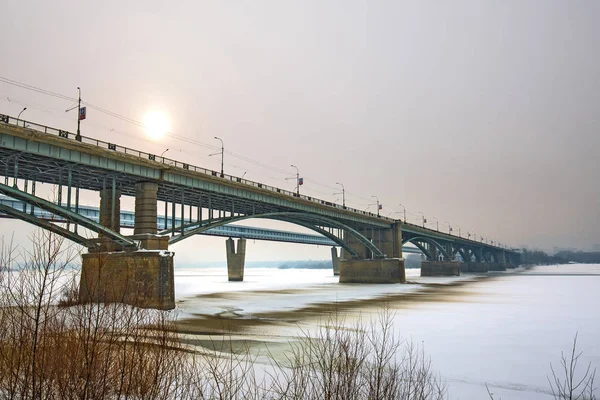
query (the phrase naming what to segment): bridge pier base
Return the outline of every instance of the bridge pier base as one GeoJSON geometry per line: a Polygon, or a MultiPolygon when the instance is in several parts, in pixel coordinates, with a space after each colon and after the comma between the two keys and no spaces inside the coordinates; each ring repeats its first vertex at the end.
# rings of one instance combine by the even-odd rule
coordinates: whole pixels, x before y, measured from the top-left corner
{"type": "MultiPolygon", "coordinates": [[[[139,250],[124,250],[106,238],[100,237],[102,246],[98,249],[82,255],[82,266],[80,282],[79,300],[83,303],[95,302],[100,303],[120,302],[138,307],[167,310],[175,308],[174,283],[174,252],[168,251],[169,236],[157,236],[156,214],[157,192],[157,184],[152,182],[143,182],[136,185],[135,220],[134,234],[130,238],[139,242],[139,250]]],[[[100,224],[119,233],[120,223],[120,191],[113,180],[112,188],[106,188],[100,191],[100,224]]]]}
{"type": "Polygon", "coordinates": [[[461,270],[460,263],[457,261],[425,261],[421,263],[421,276],[460,276],[461,270]]]}
{"type": "Polygon", "coordinates": [[[406,281],[404,260],[397,258],[385,259],[354,259],[340,260],[340,268],[339,283],[402,283],[406,281]]]}
{"type": "Polygon", "coordinates": [[[340,258],[338,255],[337,248],[332,246],[331,250],[332,260],[333,272],[334,276],[339,276],[340,274],[340,258]]]}
{"type": "Polygon", "coordinates": [[[461,266],[461,272],[476,273],[487,273],[489,269],[489,265],[488,263],[478,262],[471,262],[467,263],[463,263],[461,266]]]}
{"type": "Polygon", "coordinates": [[[138,307],[168,310],[175,308],[174,283],[174,253],[163,250],[146,250],[142,251],[104,252],[92,252],[82,255],[82,266],[79,297],[81,303],[105,303],[118,302],[132,305],[138,307]]]}
{"type": "Polygon", "coordinates": [[[243,281],[244,273],[245,255],[246,243],[246,239],[238,239],[237,244],[237,252],[236,252],[234,240],[230,237],[226,242],[227,259],[228,277],[228,281],[243,281]]]}
{"type": "Polygon", "coordinates": [[[489,263],[488,267],[488,271],[506,271],[506,268],[505,263],[489,263]]]}

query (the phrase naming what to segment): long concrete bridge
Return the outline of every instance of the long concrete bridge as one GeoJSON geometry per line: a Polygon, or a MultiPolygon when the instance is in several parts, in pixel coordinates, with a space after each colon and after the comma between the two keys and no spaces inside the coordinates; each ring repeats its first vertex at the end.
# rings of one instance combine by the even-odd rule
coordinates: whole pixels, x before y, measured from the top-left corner
{"type": "MultiPolygon", "coordinates": [[[[310,229],[342,248],[341,258],[332,247],[334,271],[339,270],[341,283],[388,283],[404,281],[403,245],[411,243],[424,253],[428,260],[422,267],[422,275],[458,274],[462,271],[485,272],[491,269],[502,269],[519,263],[520,253],[514,250],[444,233],[263,184],[224,174],[148,153],[7,116],[0,114],[0,174],[4,174],[4,183],[0,183],[0,193],[22,202],[26,206],[21,209],[0,205],[0,212],[52,231],[88,248],[88,252],[82,255],[80,297],[82,301],[119,301],[142,306],[166,309],[174,308],[174,253],[169,251],[170,245],[195,235],[249,219],[265,219],[287,222],[310,229]],[[98,222],[79,214],[79,190],[97,191],[100,197],[98,222]],[[121,234],[121,196],[135,197],[133,235],[121,234]],[[37,182],[56,185],[57,201],[53,203],[35,194],[37,182]],[[36,216],[35,209],[42,209],[67,222],[62,226],[36,216]],[[164,225],[158,222],[158,208],[164,206],[164,225]],[[84,237],[81,227],[96,234],[95,238],[84,237]]],[[[245,239],[230,239],[226,241],[229,280],[243,280],[245,239]]]]}
{"type": "MultiPolygon", "coordinates": [[[[242,239],[272,241],[279,242],[339,247],[337,243],[322,235],[286,231],[233,224],[230,224],[209,229],[198,234],[202,235],[242,239]]],[[[54,223],[65,224],[67,220],[50,212],[0,194],[0,218],[14,218],[14,210],[33,215],[41,220],[54,223]],[[6,207],[13,208],[7,213],[2,211],[6,207]]],[[[79,204],[77,213],[95,222],[100,222],[100,208],[79,204]]],[[[135,213],[131,211],[121,210],[120,215],[120,228],[135,229],[135,213]]],[[[170,227],[172,221],[163,215],[157,215],[157,226],[163,226],[170,227]]],[[[403,246],[403,253],[423,254],[421,250],[414,247],[403,246]]],[[[179,226],[182,220],[177,216],[174,226],[179,226]]],[[[67,204],[63,202],[62,207],[67,209],[67,204]]]]}

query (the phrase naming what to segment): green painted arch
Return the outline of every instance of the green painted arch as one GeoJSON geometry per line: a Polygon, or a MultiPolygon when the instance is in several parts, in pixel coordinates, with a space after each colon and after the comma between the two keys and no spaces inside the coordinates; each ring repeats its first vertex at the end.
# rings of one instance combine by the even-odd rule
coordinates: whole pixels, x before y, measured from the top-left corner
{"type": "Polygon", "coordinates": [[[253,218],[278,220],[303,226],[332,239],[351,254],[357,256],[356,252],[352,249],[340,239],[320,228],[315,224],[320,223],[326,223],[336,228],[342,229],[356,238],[374,254],[379,257],[383,257],[383,253],[368,239],[352,228],[347,225],[335,220],[318,215],[294,212],[278,212],[272,213],[227,217],[192,223],[185,225],[161,231],[159,234],[165,234],[174,233],[182,230],[185,233],[173,236],[168,243],[173,244],[212,228],[253,218]]]}
{"type": "Polygon", "coordinates": [[[97,244],[92,241],[53,223],[38,218],[32,215],[28,214],[6,205],[0,205],[0,211],[8,215],[13,218],[18,219],[56,234],[74,242],[89,249],[97,247],[97,244]]]}
{"type": "Polygon", "coordinates": [[[429,261],[431,259],[431,255],[428,250],[423,244],[418,242],[415,242],[411,244],[413,244],[422,251],[423,255],[424,253],[426,257],[429,261]]]}
{"type": "Polygon", "coordinates": [[[35,206],[50,212],[55,215],[62,217],[67,221],[78,224],[94,232],[102,235],[114,242],[124,247],[134,248],[138,248],[138,243],[131,239],[102,225],[63,207],[41,198],[22,191],[15,187],[11,187],[0,183],[0,192],[8,196],[21,201],[29,205],[35,206]]]}
{"type": "MultiPolygon", "coordinates": [[[[424,242],[429,244],[435,246],[438,251],[447,259],[452,259],[444,247],[436,241],[430,238],[419,236],[415,236],[408,239],[403,240],[402,244],[410,243],[415,244],[417,247],[422,248],[416,243],[420,242],[424,242]]],[[[426,256],[431,260],[431,255],[427,251],[426,256]]]]}

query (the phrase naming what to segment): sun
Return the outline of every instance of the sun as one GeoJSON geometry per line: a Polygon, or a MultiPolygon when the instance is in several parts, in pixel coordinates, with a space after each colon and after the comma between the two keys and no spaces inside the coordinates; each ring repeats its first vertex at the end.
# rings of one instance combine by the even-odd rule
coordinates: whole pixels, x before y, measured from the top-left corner
{"type": "Polygon", "coordinates": [[[169,124],[167,116],[163,112],[157,111],[148,111],[144,116],[143,122],[145,130],[152,140],[156,140],[160,139],[167,133],[169,128],[169,124]]]}

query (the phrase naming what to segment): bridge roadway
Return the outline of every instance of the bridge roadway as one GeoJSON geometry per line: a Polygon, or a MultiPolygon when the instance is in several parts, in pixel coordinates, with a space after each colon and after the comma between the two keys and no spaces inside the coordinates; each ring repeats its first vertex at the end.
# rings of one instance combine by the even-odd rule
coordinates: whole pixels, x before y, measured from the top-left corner
{"type": "MultiPolygon", "coordinates": [[[[164,256],[169,245],[209,230],[248,219],[259,218],[287,222],[311,229],[342,247],[340,282],[394,282],[403,280],[402,246],[412,242],[432,262],[452,262],[459,253],[463,260],[479,263],[518,263],[520,254],[514,250],[455,236],[308,196],[301,195],[271,186],[220,173],[152,154],[37,124],[0,114],[0,174],[4,173],[4,184],[0,183],[0,193],[60,216],[70,223],[67,228],[60,228],[29,213],[10,210],[11,216],[42,226],[88,247],[91,251],[83,256],[82,281],[100,281],[101,290],[105,290],[103,277],[91,279],[85,270],[96,271],[100,270],[98,254],[106,254],[110,260],[101,261],[111,266],[103,269],[118,274],[122,265],[150,263],[156,270],[157,280],[147,283],[156,301],[149,301],[148,306],[167,308],[173,305],[172,267],[174,258],[138,261],[136,249],[157,250],[164,256]],[[77,213],[80,189],[100,192],[100,214],[98,223],[77,213]],[[135,196],[134,236],[120,234],[120,196],[135,196]],[[35,195],[36,181],[56,185],[58,197],[57,205],[35,195]],[[157,225],[157,206],[162,202],[171,224],[157,225]],[[77,226],[82,226],[99,234],[99,240],[90,240],[79,235],[77,226]]],[[[241,238],[236,251],[233,241],[226,241],[230,280],[242,280],[245,245],[241,238]]],[[[82,298],[90,298],[91,294],[83,293],[82,298]]],[[[151,257],[146,250],[144,258],[151,257]]],[[[134,276],[142,273],[134,270],[134,276]]]]}
{"type": "MultiPolygon", "coordinates": [[[[321,235],[310,234],[240,225],[228,224],[230,225],[219,226],[200,233],[200,235],[249,239],[313,245],[330,246],[339,246],[337,243],[321,235]]],[[[33,207],[21,201],[13,199],[4,195],[0,195],[0,218],[15,218],[2,212],[2,206],[10,207],[16,210],[21,210],[26,213],[31,214],[33,211],[34,216],[42,220],[64,224],[68,220],[42,209],[33,207]]],[[[91,219],[92,221],[99,222],[100,216],[100,210],[98,207],[79,205],[78,212],[81,216],[91,219]]],[[[134,229],[135,216],[134,212],[121,210],[120,217],[120,224],[121,228],[125,228],[134,229]]],[[[157,225],[171,227],[171,220],[160,214],[157,218],[157,225]]],[[[405,246],[402,253],[407,253],[422,254],[422,251],[412,247],[405,246]]],[[[175,221],[175,226],[181,225],[181,220],[177,217],[175,221]]],[[[66,203],[61,206],[66,208],[66,203]]]]}

